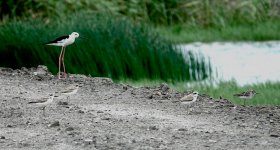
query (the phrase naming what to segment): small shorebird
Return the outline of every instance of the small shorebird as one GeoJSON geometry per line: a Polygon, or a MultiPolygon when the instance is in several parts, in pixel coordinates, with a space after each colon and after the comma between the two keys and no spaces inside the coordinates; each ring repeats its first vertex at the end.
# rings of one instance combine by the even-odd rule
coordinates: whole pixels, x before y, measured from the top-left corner
{"type": "Polygon", "coordinates": [[[67,77],[64,63],[64,58],[65,50],[66,46],[67,46],[74,43],[75,42],[75,38],[78,38],[79,37],[79,33],[75,32],[74,32],[69,35],[67,35],[59,37],[52,41],[45,43],[43,44],[47,45],[60,46],[62,47],[59,58],[59,66],[58,79],[61,79],[60,75],[60,71],[61,63],[62,62],[63,67],[64,71],[64,75],[65,79],[67,77]]]}
{"type": "MultiPolygon", "coordinates": [[[[180,100],[182,104],[185,104],[189,106],[193,104],[193,103],[197,101],[198,95],[199,93],[196,91],[193,92],[181,98],[180,100]]],[[[188,112],[189,114],[189,111],[188,112]]]]}
{"type": "Polygon", "coordinates": [[[244,107],[245,105],[245,101],[248,100],[252,99],[256,94],[260,94],[258,93],[257,92],[253,90],[250,90],[248,91],[236,94],[233,95],[236,96],[244,100],[244,107]]]}
{"type": "Polygon", "coordinates": [[[73,84],[75,85],[71,85],[67,87],[63,90],[62,89],[61,94],[68,96],[67,97],[68,100],[71,94],[72,95],[76,94],[80,86],[81,88],[81,85],[77,84],[73,84]]]}
{"type": "Polygon", "coordinates": [[[39,100],[35,101],[31,101],[27,103],[30,104],[34,104],[38,106],[38,107],[43,109],[43,114],[45,117],[45,110],[46,106],[51,104],[52,103],[55,96],[54,92],[53,94],[50,94],[49,97],[43,98],[39,100]]]}

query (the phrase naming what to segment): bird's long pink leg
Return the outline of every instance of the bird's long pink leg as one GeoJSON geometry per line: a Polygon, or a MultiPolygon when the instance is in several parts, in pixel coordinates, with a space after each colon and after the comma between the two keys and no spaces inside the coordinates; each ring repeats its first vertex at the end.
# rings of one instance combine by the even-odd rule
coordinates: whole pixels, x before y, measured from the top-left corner
{"type": "Polygon", "coordinates": [[[62,62],[64,70],[64,77],[67,78],[67,76],[64,63],[64,56],[66,47],[65,46],[62,56],[62,62]]]}
{"type": "Polygon", "coordinates": [[[58,79],[62,79],[60,77],[60,72],[61,62],[61,58],[64,47],[62,47],[61,52],[59,58],[59,66],[58,79]]]}

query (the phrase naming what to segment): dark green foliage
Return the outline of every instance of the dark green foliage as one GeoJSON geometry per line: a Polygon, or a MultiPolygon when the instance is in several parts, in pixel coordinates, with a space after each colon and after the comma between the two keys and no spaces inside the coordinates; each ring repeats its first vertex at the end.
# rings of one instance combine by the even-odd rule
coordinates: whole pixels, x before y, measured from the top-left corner
{"type": "Polygon", "coordinates": [[[101,76],[110,77],[114,79],[131,79],[135,80],[147,78],[152,79],[159,79],[167,81],[187,81],[191,79],[196,80],[204,79],[211,73],[205,71],[210,69],[205,63],[193,58],[186,61],[180,51],[170,42],[161,38],[146,26],[138,24],[134,24],[124,19],[116,19],[110,15],[105,15],[89,13],[83,13],[52,22],[47,25],[39,21],[33,20],[23,22],[19,21],[10,22],[0,27],[0,50],[1,56],[0,65],[2,66],[15,68],[36,66],[42,64],[47,65],[52,73],[57,73],[58,69],[58,58],[60,51],[59,47],[40,45],[43,43],[52,40],[61,35],[68,34],[74,31],[79,32],[81,36],[86,37],[86,39],[78,38],[74,44],[67,47],[65,55],[65,63],[67,71],[71,73],[77,73],[95,76],[101,76]],[[193,73],[190,73],[191,69],[193,73]]]}
{"type": "Polygon", "coordinates": [[[228,25],[237,24],[243,24],[261,22],[273,19],[279,19],[279,8],[280,4],[279,0],[69,0],[65,1],[49,0],[6,0],[0,2],[0,17],[2,18],[6,16],[11,18],[24,17],[30,18],[43,17],[48,21],[49,18],[60,17],[82,11],[95,12],[108,12],[116,16],[121,16],[130,18],[134,20],[148,22],[158,25],[166,25],[183,24],[207,27],[212,26],[224,27],[228,25]]]}

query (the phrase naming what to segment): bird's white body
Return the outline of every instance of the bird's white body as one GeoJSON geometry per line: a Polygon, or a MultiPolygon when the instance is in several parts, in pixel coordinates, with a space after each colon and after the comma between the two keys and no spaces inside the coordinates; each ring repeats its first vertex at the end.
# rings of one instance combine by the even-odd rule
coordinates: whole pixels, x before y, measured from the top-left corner
{"type": "Polygon", "coordinates": [[[38,106],[39,107],[45,107],[53,102],[54,96],[54,94],[52,94],[47,98],[43,98],[37,101],[32,101],[28,103],[33,104],[34,104],[38,106]]]}
{"type": "Polygon", "coordinates": [[[62,91],[61,90],[61,94],[65,95],[69,97],[71,95],[72,95],[76,94],[79,88],[79,85],[77,84],[73,85],[72,85],[66,88],[62,91]]]}
{"type": "Polygon", "coordinates": [[[251,94],[250,95],[238,96],[239,98],[248,100],[253,98],[254,96],[255,95],[251,94]]]}
{"type": "Polygon", "coordinates": [[[193,92],[192,93],[185,96],[180,99],[181,103],[184,104],[191,104],[197,101],[198,94],[199,93],[195,91],[193,92]]]}
{"type": "Polygon", "coordinates": [[[40,108],[43,108],[43,114],[45,117],[45,110],[46,106],[51,104],[53,101],[55,94],[51,94],[48,98],[44,98],[37,101],[33,101],[29,102],[29,104],[33,104],[40,108]]]}
{"type": "Polygon", "coordinates": [[[79,37],[79,34],[76,32],[71,33],[69,36],[65,36],[58,38],[55,40],[46,44],[47,45],[60,46],[65,47],[74,43],[75,42],[75,38],[79,37]]]}

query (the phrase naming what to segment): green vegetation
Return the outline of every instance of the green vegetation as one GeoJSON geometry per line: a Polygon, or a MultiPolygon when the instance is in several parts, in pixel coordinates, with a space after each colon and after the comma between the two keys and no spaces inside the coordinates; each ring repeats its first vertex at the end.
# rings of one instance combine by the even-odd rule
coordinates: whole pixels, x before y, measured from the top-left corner
{"type": "MultiPolygon", "coordinates": [[[[246,105],[258,105],[256,106],[263,105],[261,106],[266,105],[273,106],[280,105],[280,92],[279,94],[280,86],[280,82],[273,83],[269,82],[249,85],[241,86],[237,85],[235,81],[232,81],[228,82],[221,82],[217,84],[202,83],[196,82],[191,83],[189,82],[179,82],[172,84],[168,84],[171,88],[181,92],[186,91],[192,91],[194,90],[199,91],[200,94],[204,95],[204,94],[215,99],[219,99],[221,97],[220,96],[225,99],[227,99],[234,103],[238,104],[243,105],[243,100],[233,96],[233,94],[234,94],[242,92],[252,89],[261,94],[257,94],[252,100],[246,101],[246,105]]],[[[137,87],[142,86],[157,86],[164,82],[164,81],[157,80],[153,80],[153,81],[147,79],[147,80],[136,81],[128,80],[124,81],[120,81],[120,83],[123,83],[135,86],[137,87]]]]}
{"type": "Polygon", "coordinates": [[[71,45],[66,48],[65,61],[66,69],[71,73],[77,73],[95,76],[103,76],[112,78],[117,80],[129,78],[135,80],[146,78],[153,79],[159,79],[171,82],[176,81],[198,80],[206,78],[210,73],[206,64],[202,61],[197,60],[192,57],[186,61],[180,51],[169,42],[161,38],[153,31],[149,30],[147,26],[138,24],[134,24],[124,19],[115,19],[109,15],[96,14],[88,13],[89,14],[82,13],[46,25],[39,20],[19,21],[13,21],[0,26],[0,49],[1,57],[0,65],[6,67],[18,68],[23,67],[33,67],[42,64],[47,66],[52,73],[57,73],[57,69],[58,57],[60,52],[60,48],[51,46],[46,46],[39,44],[53,39],[58,36],[75,31],[79,32],[81,36],[88,38],[86,39],[77,38],[76,45],[71,45]]]}
{"type": "Polygon", "coordinates": [[[224,27],[229,24],[255,23],[273,19],[279,19],[279,0],[163,0],[153,0],[149,1],[137,0],[83,0],[75,1],[77,0],[55,1],[57,0],[39,1],[34,0],[18,1],[8,0],[0,3],[2,14],[1,12],[2,18],[6,16],[13,18],[20,16],[21,17],[52,17],[50,18],[61,17],[76,12],[85,11],[83,10],[94,12],[109,12],[114,15],[128,17],[133,19],[152,23],[158,25],[167,25],[182,24],[205,26],[219,26],[224,27]]]}
{"type": "Polygon", "coordinates": [[[153,0],[149,1],[137,0],[77,0],[55,1],[57,0],[39,1],[34,0],[18,1],[8,0],[0,2],[1,10],[0,17],[3,22],[7,22],[11,19],[38,18],[43,18],[45,23],[49,23],[55,19],[60,19],[66,16],[83,11],[92,12],[103,12],[110,13],[113,17],[126,18],[138,22],[144,22],[149,24],[159,31],[160,34],[173,41],[178,42],[190,42],[199,41],[203,42],[220,41],[254,41],[279,40],[280,36],[280,32],[274,32],[279,30],[280,26],[279,20],[280,18],[280,1],[276,0],[153,0]]]}
{"type": "Polygon", "coordinates": [[[200,42],[226,41],[260,41],[279,40],[280,36],[280,32],[275,32],[280,30],[280,21],[266,21],[266,22],[255,24],[243,24],[228,26],[224,28],[218,28],[214,27],[206,28],[200,27],[194,26],[196,27],[182,25],[178,25],[170,27],[162,26],[155,29],[163,36],[168,39],[177,43],[200,42]]]}

